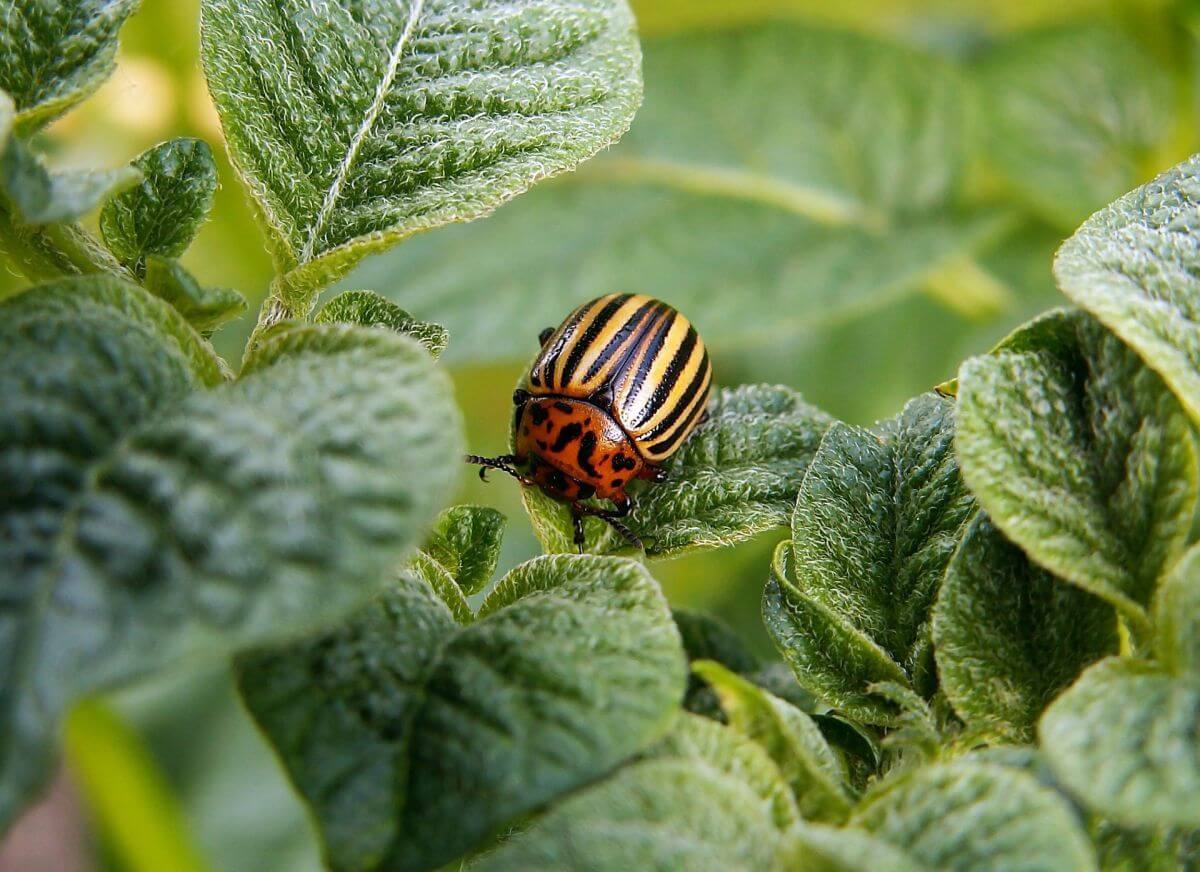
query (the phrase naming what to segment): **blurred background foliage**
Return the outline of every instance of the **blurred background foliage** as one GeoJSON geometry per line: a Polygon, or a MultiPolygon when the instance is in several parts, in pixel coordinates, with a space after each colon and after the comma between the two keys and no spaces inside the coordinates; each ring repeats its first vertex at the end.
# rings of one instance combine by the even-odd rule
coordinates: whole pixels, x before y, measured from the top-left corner
{"type": "MultiPolygon", "coordinates": [[[[712,346],[719,383],[783,382],[840,418],[864,425],[891,414],[1032,314],[1062,303],[1051,281],[1050,260],[1057,245],[1087,214],[1198,149],[1200,5],[1159,0],[870,0],[833,4],[817,0],[635,0],[645,51],[646,103],[625,140],[572,175],[542,185],[485,220],[420,236],[365,264],[338,286],[381,291],[418,317],[442,322],[452,334],[445,360],[454,375],[473,451],[498,454],[505,444],[512,387],[535,349],[537,332],[589,296],[620,289],[660,295],[687,313],[712,346]]],[[[208,668],[78,707],[65,731],[69,769],[92,827],[96,864],[112,870],[301,870],[319,867],[309,824],[219,669],[208,668]]],[[[198,65],[198,0],[145,0],[123,33],[117,73],[99,93],[48,131],[45,146],[61,166],[117,166],[168,136],[195,135],[217,145],[222,134],[198,65]]],[[[252,301],[248,316],[216,336],[219,351],[236,361],[270,278],[270,262],[238,182],[221,154],[221,181],[212,217],[184,260],[208,284],[238,288],[252,301]]],[[[654,565],[673,603],[720,614],[765,655],[769,653],[757,609],[774,535],[742,546],[654,565]]],[[[537,550],[512,482],[482,485],[464,472],[462,500],[495,506],[510,516],[502,570],[537,550]]],[[[0,273],[0,294],[20,280],[0,273]]]]}

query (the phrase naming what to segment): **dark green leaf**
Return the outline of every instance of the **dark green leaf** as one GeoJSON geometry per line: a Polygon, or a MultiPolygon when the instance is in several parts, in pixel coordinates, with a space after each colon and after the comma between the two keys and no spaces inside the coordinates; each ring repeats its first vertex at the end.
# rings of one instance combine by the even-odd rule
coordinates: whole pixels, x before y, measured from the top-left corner
{"type": "Polygon", "coordinates": [[[969,359],[960,370],[958,451],[966,481],[997,527],[1041,566],[1117,606],[1140,632],[1148,626],[1145,610],[1162,569],[1175,557],[1190,527],[1197,491],[1196,455],[1186,416],[1160,379],[1114,336],[1085,314],[1064,312],[1033,322],[1024,339],[1017,337],[991,355],[969,359]]]}
{"type": "MultiPolygon", "coordinates": [[[[629,490],[637,505],[625,524],[642,540],[648,557],[669,557],[693,551],[725,546],[787,523],[800,483],[819,442],[833,419],[804,401],[795,391],[779,386],[749,385],[718,390],[709,408],[710,420],[696,429],[666,466],[668,481],[658,484],[640,482],[629,490]]],[[[521,494],[544,550],[553,552],[574,551],[568,508],[536,489],[524,488],[521,494]]],[[[587,521],[588,550],[609,551],[625,549],[629,546],[602,522],[594,519],[587,521]]]]}
{"type": "Polygon", "coordinates": [[[759,669],[760,661],[746,646],[732,628],[714,616],[681,608],[673,608],[672,614],[680,633],[688,661],[707,660],[716,661],[736,673],[745,675],[759,669]]]}
{"type": "Polygon", "coordinates": [[[44,167],[41,161],[24,142],[13,138],[0,156],[0,192],[7,196],[20,220],[27,225],[40,225],[73,220],[89,213],[107,198],[138,183],[141,178],[140,172],[132,167],[106,171],[51,172],[44,167]]]}
{"type": "Polygon", "coordinates": [[[1069,805],[1053,791],[1038,784],[1034,777],[1012,769],[967,761],[934,764],[899,774],[882,783],[857,809],[851,821],[897,847],[928,869],[976,871],[987,870],[1037,869],[1088,872],[1096,867],[1095,856],[1069,805]]]}
{"type": "Polygon", "coordinates": [[[604,872],[608,870],[782,870],[789,844],[785,834],[800,818],[779,772],[761,748],[728,728],[696,716],[681,716],[673,733],[641,761],[625,767],[605,781],[562,802],[525,832],[520,833],[470,868],[490,872],[604,872]]]}
{"type": "Polygon", "coordinates": [[[599,777],[667,730],[684,688],[684,657],[663,596],[644,568],[628,559],[554,555],[530,561],[503,578],[482,604],[477,621],[463,627],[421,580],[404,575],[379,599],[335,633],[241,658],[240,685],[247,705],[277,749],[294,783],[310,804],[320,827],[328,862],[336,869],[431,869],[455,858],[510,822],[559,795],[599,777]]]}
{"type": "Polygon", "coordinates": [[[850,797],[843,782],[845,775],[838,760],[816,725],[807,714],[765,691],[715,661],[703,660],[693,663],[692,670],[713,688],[732,728],[752,739],[767,751],[791,789],[801,814],[804,818],[839,822],[845,819],[851,807],[850,797]]]}
{"type": "Polygon", "coordinates": [[[10,93],[16,105],[18,130],[26,134],[63,113],[96,89],[112,71],[117,44],[117,33],[127,17],[137,8],[138,0],[56,0],[52,2],[37,0],[12,0],[6,7],[3,24],[0,28],[0,87],[10,93]]]}
{"type": "Polygon", "coordinates": [[[151,254],[146,258],[144,283],[147,290],[168,302],[188,320],[194,328],[204,334],[210,334],[225,323],[237,317],[246,310],[246,299],[239,293],[231,289],[204,287],[177,261],[151,254]]]}
{"type": "Polygon", "coordinates": [[[108,200],[100,216],[100,229],[106,245],[123,264],[140,277],[145,273],[147,255],[160,255],[167,258],[178,257],[188,246],[208,214],[217,185],[217,171],[210,148],[203,140],[189,138],[181,138],[165,142],[146,151],[130,164],[142,174],[141,183],[108,200]]]}
{"type": "Polygon", "coordinates": [[[1157,665],[1141,661],[1113,658],[1094,665],[1047,709],[1039,725],[1039,736],[1047,760],[1060,781],[1093,811],[1116,822],[1133,826],[1175,825],[1192,828],[1200,827],[1200,686],[1193,677],[1176,677],[1157,665]]]}
{"type": "Polygon", "coordinates": [[[949,565],[934,614],[933,633],[940,686],[960,716],[973,728],[992,731],[1018,743],[1032,741],[1037,720],[1045,706],[1078,676],[1088,664],[1118,650],[1117,620],[1110,605],[1078,588],[1065,584],[1031,563],[1021,550],[1005,540],[982,512],[973,521],[949,565]]]}
{"type": "Polygon", "coordinates": [[[424,545],[424,551],[447,571],[461,590],[468,595],[480,592],[492,578],[499,559],[506,517],[501,512],[487,507],[464,505],[446,510],[439,518],[424,545]]]}
{"type": "Polygon", "coordinates": [[[338,277],[366,255],[423,229],[481,216],[540,180],[573,167],[624,133],[640,100],[639,53],[631,14],[623,0],[600,0],[582,6],[557,0],[526,0],[520,4],[466,3],[455,0],[412,0],[362,3],[355,0],[203,0],[202,45],[206,74],[235,163],[259,205],[283,281],[281,291],[290,307],[302,313],[311,303],[315,288],[338,277]]]}
{"type": "Polygon", "coordinates": [[[1200,319],[1200,247],[1196,243],[1200,220],[1196,205],[1200,197],[1200,155],[1196,155],[1093,215],[1063,246],[1055,259],[1054,272],[1063,292],[1125,340],[1171,386],[1195,422],[1200,420],[1200,335],[1194,326],[1200,319]]]}
{"type": "Polygon", "coordinates": [[[449,333],[439,325],[414,319],[411,315],[374,291],[345,291],[330,300],[321,308],[314,319],[317,323],[330,322],[354,323],[363,326],[380,326],[413,336],[425,346],[436,359],[445,349],[449,340],[449,333]]]}

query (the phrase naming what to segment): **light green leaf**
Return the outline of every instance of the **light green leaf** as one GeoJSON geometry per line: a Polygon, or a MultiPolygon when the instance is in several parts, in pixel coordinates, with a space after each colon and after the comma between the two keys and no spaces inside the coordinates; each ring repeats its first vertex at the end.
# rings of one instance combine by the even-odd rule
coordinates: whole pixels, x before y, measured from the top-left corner
{"type": "Polygon", "coordinates": [[[145,274],[147,255],[177,258],[187,248],[209,213],[218,181],[216,168],[210,148],[203,140],[190,138],[181,138],[165,142],[146,151],[130,164],[141,173],[141,183],[108,200],[100,216],[100,229],[106,245],[123,264],[140,277],[145,274]]]}
{"type": "Polygon", "coordinates": [[[169,303],[186,318],[195,329],[206,335],[210,334],[227,322],[237,317],[246,310],[246,299],[239,293],[231,289],[204,287],[176,260],[152,254],[146,258],[144,284],[147,290],[169,303]]]}
{"type": "Polygon", "coordinates": [[[1011,741],[1030,742],[1041,711],[1092,662],[1119,649],[1115,613],[1107,603],[1078,588],[1065,584],[1031,563],[1021,550],[1004,539],[982,512],[972,522],[950,564],[934,611],[933,634],[940,685],[959,716],[972,728],[989,730],[1011,741]]]}
{"type": "Polygon", "coordinates": [[[960,369],[958,453],[966,481],[997,527],[1041,566],[1117,606],[1139,633],[1147,628],[1145,609],[1160,574],[1178,552],[1190,527],[1197,491],[1196,455],[1186,416],[1160,379],[1114,336],[1085,314],[1063,312],[1033,323],[1026,340],[1010,339],[1009,349],[968,360],[960,369]]]}
{"type": "Polygon", "coordinates": [[[499,559],[506,516],[494,509],[480,506],[463,505],[451,508],[442,513],[426,541],[423,550],[447,571],[461,590],[468,595],[480,592],[492,578],[499,559]]]}
{"type": "Polygon", "coordinates": [[[715,661],[701,660],[692,664],[692,670],[713,688],[732,727],[764,748],[776,764],[795,797],[799,811],[804,818],[837,822],[844,820],[850,810],[851,800],[843,782],[844,774],[838,760],[815,724],[807,714],[765,691],[715,661]]]}
{"type": "Polygon", "coordinates": [[[131,166],[107,171],[85,171],[51,172],[44,167],[39,157],[22,141],[13,138],[0,156],[0,190],[11,202],[19,219],[26,224],[35,226],[73,220],[89,213],[107,198],[137,184],[141,179],[141,173],[131,166]]]}
{"type": "Polygon", "coordinates": [[[372,291],[361,290],[343,292],[332,298],[319,310],[314,319],[318,323],[350,323],[365,326],[380,326],[413,336],[436,358],[444,351],[449,341],[449,333],[439,325],[414,319],[411,315],[387,299],[372,291]]]}
{"type": "Polygon", "coordinates": [[[686,314],[712,347],[755,344],[873,311],[911,294],[940,269],[980,250],[1006,229],[1005,217],[957,208],[958,170],[964,158],[964,92],[955,70],[938,57],[861,36],[779,22],[751,28],[681,34],[645,44],[647,100],[625,141],[580,171],[532,193],[485,222],[417,239],[396,254],[364,266],[354,281],[379,289],[412,311],[448,326],[457,341],[450,353],[458,359],[519,359],[527,355],[538,327],[556,324],[581,301],[603,291],[622,290],[660,296],[686,314]]]}
{"type": "Polygon", "coordinates": [[[1088,311],[1135,349],[1175,392],[1195,422],[1200,422],[1200,336],[1195,327],[1200,318],[1200,216],[1196,205],[1200,198],[1200,155],[1196,155],[1093,215],[1063,246],[1055,259],[1054,272],[1062,291],[1077,304],[1088,311]]]}
{"type": "Polygon", "coordinates": [[[343,274],[361,258],[423,229],[482,216],[539,180],[570,169],[619,137],[626,129],[641,98],[640,57],[631,14],[623,0],[603,0],[583,5],[554,0],[527,0],[513,5],[446,0],[277,2],[273,0],[204,0],[202,23],[203,63],[235,163],[258,204],[281,273],[284,302],[301,315],[310,307],[314,290],[343,274]]]}
{"type": "Polygon", "coordinates": [[[795,583],[792,542],[786,540],[777,547],[772,562],[771,576],[764,590],[762,608],[764,625],[784,660],[792,669],[803,686],[823,701],[834,705],[849,717],[869,723],[889,724],[895,721],[899,709],[891,702],[870,692],[870,686],[883,682],[908,683],[908,676],[889,654],[835,610],[804,593],[795,583]]]}
{"type": "Polygon", "coordinates": [[[1154,604],[1155,634],[1155,652],[1159,662],[1177,674],[1190,674],[1200,677],[1200,545],[1192,547],[1164,578],[1158,590],[1154,604]]]}
{"type": "Polygon", "coordinates": [[[877,872],[882,869],[891,872],[925,872],[925,867],[911,858],[902,850],[857,827],[840,827],[804,822],[792,831],[794,858],[792,868],[812,872],[877,872]]]}
{"type": "Polygon", "coordinates": [[[450,612],[457,623],[464,625],[471,623],[475,618],[474,612],[461,589],[445,566],[435,560],[423,551],[417,551],[408,567],[410,573],[430,586],[450,612]]]}
{"type": "Polygon", "coordinates": [[[728,728],[695,716],[681,716],[674,731],[643,760],[625,767],[607,780],[561,802],[525,832],[519,833],[469,868],[489,872],[562,872],[649,869],[692,870],[704,872],[734,869],[783,871],[788,844],[784,833],[800,821],[786,785],[763,750],[728,728]]]}
{"type": "Polygon", "coordinates": [[[15,106],[11,97],[6,91],[0,88],[0,156],[2,156],[8,144],[15,119],[15,106]]]}
{"type": "Polygon", "coordinates": [[[88,278],[34,288],[0,306],[0,344],[14,351],[0,378],[10,411],[0,432],[0,551],[7,606],[0,621],[0,672],[7,690],[0,718],[0,821],[8,822],[44,777],[59,714],[73,697],[182,662],[314,626],[344,613],[368,596],[432,518],[456,478],[459,423],[446,380],[411,341],[371,331],[315,327],[283,335],[262,347],[256,366],[237,382],[201,390],[224,379],[210,350],[173,309],[136,287],[110,279],[88,278]]]}
{"type": "Polygon", "coordinates": [[[974,70],[984,108],[980,115],[985,127],[980,139],[987,157],[1023,200],[1055,224],[1069,228],[1144,179],[1156,149],[1168,135],[1176,113],[1173,83],[1167,69],[1129,36],[1110,28],[1090,24],[1018,35],[985,56],[974,70]]]}
{"type": "MultiPolygon", "coordinates": [[[[684,553],[729,545],[786,523],[808,464],[832,418],[804,401],[795,391],[779,386],[751,385],[719,390],[709,406],[710,420],[696,429],[665,467],[669,479],[664,483],[634,482],[628,490],[636,505],[625,525],[642,540],[647,557],[673,557],[684,553]]],[[[568,508],[537,490],[526,488],[521,493],[539,539],[546,551],[574,551],[568,508]]],[[[591,519],[586,522],[587,550],[610,551],[629,547],[600,520],[591,519]]]]}
{"type": "Polygon", "coordinates": [[[12,96],[17,108],[16,124],[20,132],[29,133],[61,114],[93,92],[112,72],[117,45],[117,33],[125,20],[138,6],[138,0],[59,0],[49,3],[32,0],[14,0],[7,5],[0,33],[0,86],[12,96]]]}
{"type": "Polygon", "coordinates": [[[244,699],[279,754],[291,778],[312,809],[321,831],[327,861],[336,869],[430,869],[454,859],[525,813],[602,775],[666,731],[683,692],[685,673],[679,638],[660,590],[643,567],[627,559],[556,555],[524,563],[500,581],[481,606],[477,620],[463,627],[422,580],[403,575],[385,594],[332,634],[242,657],[239,680],[244,699]]]}
{"type": "Polygon", "coordinates": [[[991,870],[1038,869],[1087,872],[1096,868],[1096,858],[1069,805],[1053,791],[1040,785],[1033,776],[1012,769],[967,761],[934,764],[902,773],[883,782],[857,809],[851,822],[898,847],[925,867],[941,870],[991,870]]]}
{"type": "Polygon", "coordinates": [[[1200,827],[1200,686],[1193,677],[1175,677],[1157,665],[1141,661],[1113,658],[1094,665],[1047,709],[1039,725],[1039,737],[1047,760],[1058,779],[1093,811],[1116,822],[1132,826],[1174,825],[1191,828],[1200,827]]]}

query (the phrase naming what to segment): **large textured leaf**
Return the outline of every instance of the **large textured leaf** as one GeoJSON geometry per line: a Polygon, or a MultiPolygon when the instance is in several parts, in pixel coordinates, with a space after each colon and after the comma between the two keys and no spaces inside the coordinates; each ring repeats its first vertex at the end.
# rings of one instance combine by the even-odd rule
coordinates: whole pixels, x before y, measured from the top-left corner
{"type": "Polygon", "coordinates": [[[967,482],[998,528],[1045,568],[1114,604],[1142,631],[1147,625],[1145,609],[1160,574],[1176,553],[1189,529],[1197,490],[1196,456],[1186,416],[1161,379],[1095,320],[1076,311],[1042,318],[991,355],[969,359],[960,370],[958,451],[967,482]]]}
{"type": "Polygon", "coordinates": [[[1081,589],[1065,584],[1031,563],[1020,549],[1006,541],[983,514],[978,514],[949,565],[934,614],[933,632],[940,685],[956,711],[971,727],[993,731],[1005,738],[1020,742],[1032,742],[1036,722],[1045,706],[1078,676],[1086,666],[1119,648],[1115,614],[1110,605],[1081,589]]]}
{"type": "Polygon", "coordinates": [[[1039,736],[1047,760],[1060,781],[1094,811],[1114,821],[1130,825],[1200,827],[1200,685],[1193,676],[1175,676],[1156,664],[1126,659],[1108,659],[1087,670],[1076,684],[1048,708],[1039,725],[1039,736]]]}
{"type": "Polygon", "coordinates": [[[257,201],[293,308],[306,309],[313,288],[342,274],[366,254],[428,227],[478,217],[545,177],[571,168],[624,133],[640,100],[639,54],[631,14],[623,0],[599,0],[585,4],[540,0],[509,3],[456,0],[286,0],[204,0],[202,46],[206,73],[235,162],[257,201]]]}
{"type": "Polygon", "coordinates": [[[1036,869],[1086,872],[1095,868],[1095,855],[1066,801],[1025,773],[992,765],[963,761],[931,765],[903,773],[881,784],[857,809],[851,822],[870,830],[875,836],[893,844],[926,867],[941,870],[987,870],[1036,869]]]}
{"type": "Polygon", "coordinates": [[[693,670],[713,688],[732,728],[752,739],[766,750],[791,788],[801,814],[807,819],[841,821],[847,816],[851,803],[840,764],[818,727],[808,715],[711,659],[693,663],[693,670]]]}
{"type": "Polygon", "coordinates": [[[1026,202],[1056,224],[1069,228],[1145,178],[1150,157],[1170,131],[1175,109],[1171,76],[1159,61],[1121,31],[1095,26],[1077,26],[1016,36],[985,57],[975,70],[985,108],[981,115],[986,127],[981,140],[987,157],[1026,202]]]}
{"type": "Polygon", "coordinates": [[[457,339],[451,354],[460,359],[518,359],[527,355],[539,327],[555,324],[582,300],[614,288],[660,296],[686,313],[711,345],[748,344],[870,311],[915,291],[929,274],[987,244],[1001,228],[994,215],[962,214],[953,205],[963,153],[963,93],[954,69],[935,57],[868,38],[778,22],[739,30],[683,34],[646,43],[647,100],[623,143],[573,175],[533,192],[486,222],[416,239],[393,256],[365,265],[355,282],[379,289],[415,313],[447,325],[457,339]]]}
{"type": "MultiPolygon", "coordinates": [[[[780,386],[750,385],[719,390],[709,407],[710,419],[693,433],[667,465],[668,481],[660,484],[637,483],[629,490],[637,505],[625,524],[642,540],[648,557],[666,557],[727,545],[750,538],[757,533],[786,524],[804,473],[822,436],[833,419],[804,401],[796,392],[780,386]]],[[[533,489],[524,489],[522,495],[541,543],[547,551],[574,551],[570,515],[564,505],[533,489]]],[[[617,550],[629,547],[599,520],[587,521],[588,550],[617,550]]]]}
{"type": "Polygon", "coordinates": [[[217,185],[217,171],[209,145],[200,139],[182,138],[165,142],[146,151],[131,163],[142,175],[141,183],[109,200],[101,212],[100,227],[105,243],[118,259],[138,276],[144,276],[147,256],[178,257],[187,247],[207,216],[217,185]]]}
{"type": "Polygon", "coordinates": [[[944,572],[974,505],[960,477],[954,453],[954,408],[952,402],[930,394],[911,401],[899,416],[880,425],[875,432],[838,424],[827,432],[802,484],[792,520],[791,577],[777,590],[787,598],[800,599],[795,606],[823,629],[811,640],[798,639],[787,629],[779,629],[802,649],[784,653],[801,683],[837,706],[872,705],[859,678],[814,650],[827,635],[859,640],[873,649],[870,659],[889,658],[895,666],[886,668],[887,676],[867,672],[871,680],[898,680],[928,693],[934,684],[929,633],[930,611],[944,572]]]}
{"type": "Polygon", "coordinates": [[[1196,155],[1092,216],[1063,246],[1055,259],[1054,272],[1063,292],[1125,340],[1171,386],[1195,421],[1200,421],[1200,277],[1200,155],[1196,155]]]}
{"type": "Polygon", "coordinates": [[[11,0],[6,6],[0,33],[0,88],[9,92],[16,104],[18,129],[28,133],[65,111],[96,89],[111,72],[117,45],[116,36],[125,19],[137,8],[138,0],[11,0]]]}
{"type": "Polygon", "coordinates": [[[786,830],[799,821],[785,783],[763,750],[730,729],[696,716],[682,716],[673,732],[642,761],[629,765],[607,780],[559,804],[529,830],[514,837],[470,868],[490,872],[573,872],[633,869],[697,870],[701,872],[735,869],[781,871],[785,868],[786,830]]]}
{"type": "Polygon", "coordinates": [[[432,518],[455,478],[459,421],[445,380],[411,341],[374,331],[307,327],[266,343],[239,382],[199,390],[224,378],[211,353],[171,308],[135,287],[111,280],[85,279],[32,289],[3,305],[1,344],[14,351],[0,378],[7,407],[0,442],[5,602],[0,631],[0,663],[5,691],[0,700],[0,819],[8,820],[43,775],[58,712],[76,694],[132,678],[173,662],[276,636],[335,617],[362,601],[432,518]]]}
{"type": "Polygon", "coordinates": [[[456,858],[505,825],[558,795],[599,777],[665,732],[684,690],[684,656],[664,598],[645,568],[627,559],[558,555],[530,560],[505,577],[482,604],[477,620],[461,626],[423,581],[405,575],[341,629],[325,636],[242,657],[238,676],[243,697],[283,760],[291,778],[311,806],[321,830],[327,861],[336,869],[430,869],[456,858]]]}

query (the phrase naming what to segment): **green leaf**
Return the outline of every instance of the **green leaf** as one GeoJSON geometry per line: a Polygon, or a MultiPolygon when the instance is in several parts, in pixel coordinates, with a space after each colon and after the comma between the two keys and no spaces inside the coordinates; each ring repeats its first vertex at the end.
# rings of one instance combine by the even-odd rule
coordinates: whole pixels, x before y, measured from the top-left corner
{"type": "Polygon", "coordinates": [[[138,0],[58,0],[54,2],[11,2],[6,10],[4,24],[0,29],[0,87],[12,95],[17,111],[16,122],[18,131],[27,134],[66,111],[95,90],[112,73],[117,45],[117,33],[125,20],[138,6],[138,0]]]}
{"type": "Polygon", "coordinates": [[[141,173],[141,183],[109,200],[100,214],[100,229],[106,245],[123,264],[140,277],[145,274],[147,255],[160,255],[167,258],[177,258],[187,248],[209,213],[218,181],[215,163],[209,146],[202,139],[180,138],[165,142],[146,151],[130,164],[141,173]]]}
{"type": "Polygon", "coordinates": [[[506,516],[494,509],[480,506],[463,505],[451,508],[442,513],[426,541],[423,551],[447,571],[461,590],[468,595],[480,592],[491,579],[499,560],[506,516]]]}
{"type": "Polygon", "coordinates": [[[152,254],[146,258],[144,284],[147,290],[169,303],[186,318],[195,329],[206,335],[210,334],[227,322],[241,315],[246,310],[246,299],[233,289],[204,287],[176,260],[152,254]]]}
{"type": "Polygon", "coordinates": [[[866,37],[773,21],[747,29],[686,33],[645,43],[646,103],[623,143],[574,174],[531,193],[485,222],[415,239],[394,255],[365,265],[354,281],[379,289],[412,311],[446,325],[457,339],[451,355],[463,360],[521,359],[531,351],[537,328],[557,323],[582,300],[600,291],[619,289],[661,296],[688,316],[711,347],[767,343],[805,327],[817,327],[859,316],[917,292],[927,277],[990,244],[1007,226],[1003,215],[958,209],[959,168],[964,158],[964,92],[955,69],[935,56],[866,37]]]}
{"type": "Polygon", "coordinates": [[[73,220],[89,213],[107,198],[137,184],[141,179],[140,171],[130,166],[108,171],[84,171],[52,172],[46,169],[37,155],[23,142],[13,138],[0,156],[0,190],[10,199],[22,223],[35,226],[73,220]]]}
{"type": "Polygon", "coordinates": [[[0,671],[6,691],[0,722],[0,823],[9,821],[46,774],[58,716],[72,698],[167,666],[297,631],[341,615],[369,596],[434,515],[458,472],[458,422],[447,381],[411,341],[370,331],[314,327],[281,336],[262,347],[255,367],[229,385],[213,354],[173,309],[135,286],[91,277],[34,288],[0,306],[0,345],[14,352],[0,379],[10,410],[0,431],[0,566],[8,597],[0,621],[0,671]]]}
{"type": "Polygon", "coordinates": [[[1164,578],[1158,590],[1154,605],[1155,633],[1155,651],[1158,661],[1177,674],[1189,674],[1200,677],[1200,546],[1192,546],[1164,578]]]}
{"type": "Polygon", "coordinates": [[[1200,248],[1196,241],[1200,226],[1195,203],[1200,196],[1200,155],[1196,155],[1108,206],[1089,219],[1060,249],[1053,266],[1061,291],[1127,342],[1169,384],[1195,422],[1200,422],[1200,338],[1194,326],[1200,319],[1200,248]]]}
{"type": "Polygon", "coordinates": [[[788,844],[784,833],[800,821],[786,786],[763,749],[733,731],[706,719],[680,715],[675,731],[643,760],[624,767],[607,780],[561,802],[525,832],[516,835],[470,868],[475,872],[513,872],[639,869],[718,870],[782,870],[788,844]]]}
{"type": "MultiPolygon", "coordinates": [[[[672,614],[680,634],[689,664],[702,660],[715,661],[739,674],[745,675],[758,671],[761,663],[732,629],[714,616],[681,608],[672,608],[672,614]]],[[[684,708],[688,711],[725,723],[727,719],[714,692],[695,671],[689,671],[687,692],[684,701],[684,708]]]]}
{"type": "Polygon", "coordinates": [[[1176,113],[1174,87],[1168,70],[1130,37],[1112,28],[1090,25],[1019,34],[985,57],[974,69],[985,111],[979,114],[986,127],[980,139],[988,159],[1024,201],[1053,223],[1069,228],[1145,178],[1150,160],[1169,133],[1176,113]]]}
{"type": "Polygon", "coordinates": [[[583,5],[554,0],[532,0],[515,5],[462,3],[455,0],[408,0],[402,2],[203,0],[202,49],[206,74],[236,166],[257,202],[280,271],[285,302],[302,315],[311,303],[314,289],[342,275],[361,258],[423,229],[482,216],[539,180],[570,169],[619,137],[627,128],[641,97],[638,48],[631,14],[623,0],[603,0],[583,5]]]}
{"type": "Polygon", "coordinates": [[[856,827],[840,827],[811,823],[806,821],[792,831],[795,853],[792,868],[813,872],[875,872],[882,869],[892,872],[923,872],[925,867],[911,858],[902,850],[856,827]]]}
{"type": "Polygon", "coordinates": [[[1114,821],[1131,826],[1173,825],[1192,828],[1200,827],[1200,686],[1193,677],[1175,677],[1156,664],[1116,658],[1097,663],[1047,709],[1039,725],[1039,735],[1046,758],[1058,779],[1092,810],[1114,821]]]}
{"type": "Polygon", "coordinates": [[[15,106],[11,97],[8,93],[0,88],[0,156],[2,156],[7,147],[15,120],[15,106]]]}
{"type": "Polygon", "coordinates": [[[1044,568],[1117,606],[1139,632],[1147,628],[1145,609],[1160,575],[1179,550],[1189,530],[1197,493],[1196,457],[1188,422],[1178,403],[1158,377],[1119,340],[1085,314],[1064,312],[1031,323],[1025,337],[1010,338],[1007,349],[966,361],[960,371],[958,453],[966,481],[997,527],[1044,568]]]}
{"type": "MultiPolygon", "coordinates": [[[[659,558],[730,545],[786,523],[802,479],[824,431],[833,419],[804,401],[795,391],[781,386],[749,385],[719,390],[709,406],[710,420],[696,429],[666,466],[668,481],[658,484],[638,482],[629,489],[636,506],[625,524],[643,541],[647,557],[659,558]]],[[[539,539],[547,552],[574,551],[570,515],[566,506],[536,489],[524,488],[521,493],[539,539]]],[[[601,520],[587,520],[588,550],[605,551],[629,548],[601,520]]]]}
{"type": "Polygon", "coordinates": [[[982,512],[972,522],[950,564],[934,613],[933,634],[940,685],[959,716],[972,728],[989,731],[1016,742],[1032,742],[1036,723],[1044,707],[1077,677],[1087,665],[1119,649],[1115,614],[1108,604],[1085,591],[1063,583],[1031,563],[1020,549],[1006,541],[982,512]]]}
{"type": "Polygon", "coordinates": [[[1097,860],[1069,805],[1053,791],[1038,784],[1034,777],[1016,770],[960,760],[910,770],[886,780],[860,804],[851,822],[896,846],[925,867],[942,870],[1008,870],[1013,869],[1094,870],[1097,860]]]}
{"type": "Polygon", "coordinates": [[[907,685],[908,676],[889,654],[836,611],[804,593],[794,583],[792,542],[786,540],[777,546],[772,562],[771,576],[764,589],[762,608],[764,625],[784,660],[792,669],[802,686],[823,700],[834,705],[849,717],[869,723],[889,724],[895,721],[898,711],[895,705],[869,691],[870,686],[889,681],[907,685]]]}
{"type": "Polygon", "coordinates": [[[485,598],[476,621],[463,627],[422,581],[405,575],[337,632],[241,658],[238,677],[246,704],[276,748],[292,780],[311,807],[320,828],[327,860],[336,869],[429,869],[448,862],[546,801],[601,776],[665,732],[684,690],[684,657],[664,597],[645,569],[631,560],[585,556],[550,556],[521,564],[485,598]]]}
{"type": "Polygon", "coordinates": [[[837,822],[844,820],[850,810],[851,800],[843,783],[844,775],[839,762],[815,723],[804,712],[763,690],[715,661],[704,660],[693,663],[692,669],[714,689],[731,727],[761,745],[776,764],[796,799],[800,813],[804,818],[837,822]]]}
{"type": "Polygon", "coordinates": [[[407,312],[373,291],[345,291],[332,298],[319,310],[314,319],[318,323],[350,323],[365,326],[380,326],[413,336],[426,347],[435,358],[439,357],[449,342],[449,333],[439,325],[415,319],[407,312]]]}

